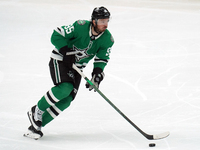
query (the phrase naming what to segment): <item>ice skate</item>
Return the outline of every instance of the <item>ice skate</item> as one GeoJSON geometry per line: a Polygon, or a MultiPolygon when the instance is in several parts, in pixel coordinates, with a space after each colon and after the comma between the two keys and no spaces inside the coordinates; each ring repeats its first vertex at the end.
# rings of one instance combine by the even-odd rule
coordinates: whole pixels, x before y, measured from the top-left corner
{"type": "Polygon", "coordinates": [[[38,112],[40,111],[38,109],[36,113],[37,106],[33,106],[30,111],[27,112],[29,119],[32,125],[36,130],[40,131],[41,130],[42,122],[42,112],[38,112]]]}
{"type": "Polygon", "coordinates": [[[24,136],[29,138],[37,140],[43,136],[43,133],[40,131],[36,130],[33,126],[32,124],[28,129],[27,133],[24,134],[24,136]]]}
{"type": "Polygon", "coordinates": [[[43,111],[39,110],[37,106],[33,106],[30,111],[27,112],[28,116],[29,119],[32,125],[28,128],[28,132],[23,135],[26,137],[30,137],[28,138],[36,139],[36,140],[42,137],[43,135],[42,130],[41,132],[42,121],[42,117],[43,111]]]}

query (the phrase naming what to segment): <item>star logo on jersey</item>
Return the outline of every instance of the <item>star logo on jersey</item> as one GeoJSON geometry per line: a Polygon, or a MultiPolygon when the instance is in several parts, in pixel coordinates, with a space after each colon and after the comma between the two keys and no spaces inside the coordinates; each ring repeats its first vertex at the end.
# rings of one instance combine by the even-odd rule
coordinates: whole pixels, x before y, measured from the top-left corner
{"type": "Polygon", "coordinates": [[[82,59],[86,58],[90,56],[87,52],[91,47],[93,43],[91,40],[87,48],[83,49],[77,48],[74,44],[73,46],[73,50],[77,51],[76,52],[75,57],[76,55],[76,60],[79,61],[82,59]]]}

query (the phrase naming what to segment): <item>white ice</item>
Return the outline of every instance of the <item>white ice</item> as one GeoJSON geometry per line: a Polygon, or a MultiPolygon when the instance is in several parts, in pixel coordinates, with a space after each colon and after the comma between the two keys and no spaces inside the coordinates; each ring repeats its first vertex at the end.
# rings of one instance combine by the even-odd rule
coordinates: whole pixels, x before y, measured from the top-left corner
{"type": "MultiPolygon", "coordinates": [[[[148,150],[148,143],[156,143],[155,150],[200,150],[200,144],[200,0],[194,0],[73,0],[0,0],[0,7],[0,150],[7,150],[85,150],[148,150]],[[148,134],[158,134],[163,132],[170,131],[170,136],[162,140],[150,141],[145,138],[123,118],[97,93],[88,91],[84,85],[86,81],[82,80],[79,92],[75,100],[68,109],[43,129],[44,137],[36,141],[22,136],[30,124],[26,114],[27,110],[37,102],[53,85],[49,74],[48,63],[50,54],[53,46],[50,42],[50,37],[54,28],[58,26],[70,24],[79,19],[90,19],[93,7],[104,5],[111,11],[112,18],[108,27],[116,40],[112,50],[111,59],[105,70],[106,77],[100,86],[100,90],[123,112],[137,125],[148,134]]],[[[83,72],[89,77],[92,70],[92,61],[83,72]]]]}

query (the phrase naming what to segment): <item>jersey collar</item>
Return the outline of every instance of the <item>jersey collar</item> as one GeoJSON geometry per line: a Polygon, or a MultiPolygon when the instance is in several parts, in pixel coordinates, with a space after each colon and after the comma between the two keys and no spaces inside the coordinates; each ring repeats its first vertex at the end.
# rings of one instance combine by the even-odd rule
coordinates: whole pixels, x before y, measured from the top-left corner
{"type": "Polygon", "coordinates": [[[105,31],[100,34],[96,36],[92,34],[92,25],[90,25],[89,35],[92,41],[93,40],[97,40],[105,31]]]}

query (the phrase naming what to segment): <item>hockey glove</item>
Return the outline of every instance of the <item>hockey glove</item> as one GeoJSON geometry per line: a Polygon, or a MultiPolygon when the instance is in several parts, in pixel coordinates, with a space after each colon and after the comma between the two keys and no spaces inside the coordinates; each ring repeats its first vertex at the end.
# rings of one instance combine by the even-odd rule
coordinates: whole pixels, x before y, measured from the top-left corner
{"type": "MultiPolygon", "coordinates": [[[[98,88],[99,88],[100,83],[103,79],[105,75],[104,74],[102,69],[98,67],[93,69],[91,82],[98,88]]],[[[89,88],[89,92],[90,91],[94,88],[87,82],[86,83],[86,88],[89,88]]]]}
{"type": "Polygon", "coordinates": [[[73,63],[75,63],[75,54],[66,55],[68,54],[66,53],[73,52],[73,50],[69,48],[67,47],[69,46],[65,46],[63,47],[58,51],[63,55],[63,61],[68,68],[72,68],[73,63]]]}

